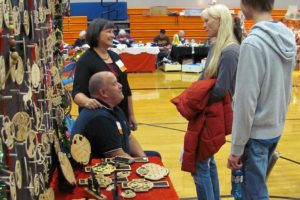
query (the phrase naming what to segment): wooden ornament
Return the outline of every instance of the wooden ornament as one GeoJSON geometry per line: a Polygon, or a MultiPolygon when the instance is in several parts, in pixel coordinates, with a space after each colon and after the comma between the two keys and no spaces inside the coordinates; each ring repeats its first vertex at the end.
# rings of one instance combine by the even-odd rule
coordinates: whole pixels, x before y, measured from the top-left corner
{"type": "Polygon", "coordinates": [[[58,54],[56,57],[57,68],[63,68],[64,64],[64,61],[62,56],[58,54]]]}
{"type": "Polygon", "coordinates": [[[55,0],[49,0],[49,4],[48,2],[50,10],[52,17],[56,16],[55,15],[55,0]]]}
{"type": "Polygon", "coordinates": [[[28,134],[28,137],[26,141],[26,150],[27,156],[31,159],[35,157],[37,142],[38,144],[38,140],[36,132],[32,130],[30,130],[28,134]]]}
{"type": "Polygon", "coordinates": [[[29,192],[32,200],[33,198],[34,200],[34,180],[33,179],[31,170],[29,170],[28,173],[29,183],[29,185],[28,189],[29,187],[29,192]]]}
{"type": "Polygon", "coordinates": [[[43,150],[46,154],[50,154],[51,148],[50,142],[48,134],[44,133],[43,132],[41,141],[43,146],[43,150]]]}
{"type": "MultiPolygon", "coordinates": [[[[3,89],[5,88],[6,76],[6,68],[5,61],[3,56],[0,56],[0,89],[4,90],[3,89]]],[[[1,14],[0,17],[1,19],[1,14]]],[[[1,2],[0,5],[1,6],[1,2]]],[[[0,0],[1,1],[3,0],[0,0]]],[[[1,7],[0,8],[1,10],[1,7]]]]}
{"type": "Polygon", "coordinates": [[[67,157],[63,152],[58,152],[58,158],[62,172],[67,182],[71,185],[75,185],[76,183],[76,181],[73,169],[68,158],[67,157]]]}
{"type": "Polygon", "coordinates": [[[13,22],[12,26],[14,26],[14,33],[15,35],[19,35],[20,33],[21,23],[20,16],[20,12],[18,7],[16,6],[14,6],[12,12],[13,18],[13,22]]]}
{"type": "Polygon", "coordinates": [[[46,191],[48,198],[47,200],[55,200],[55,193],[52,187],[49,187],[46,191]]]}
{"type": "Polygon", "coordinates": [[[51,75],[53,78],[54,85],[58,85],[63,83],[62,82],[58,68],[53,65],[51,65],[51,70],[50,68],[51,75]]]}
{"type": "Polygon", "coordinates": [[[92,168],[96,175],[97,174],[109,175],[116,170],[116,167],[114,165],[107,163],[101,163],[94,165],[92,168]]]}
{"type": "Polygon", "coordinates": [[[44,115],[42,110],[34,104],[33,105],[34,110],[33,108],[34,114],[33,112],[34,116],[33,114],[34,123],[34,126],[37,131],[40,130],[41,127],[43,123],[44,115]]]}
{"type": "MultiPolygon", "coordinates": [[[[7,28],[9,28],[10,22],[10,15],[12,15],[12,5],[10,0],[6,0],[6,1],[6,3],[4,3],[4,23],[7,28]]],[[[4,1],[5,1],[5,0],[2,0],[4,1]]]]}
{"type": "Polygon", "coordinates": [[[52,33],[51,35],[50,33],[46,40],[46,45],[48,57],[51,57],[52,59],[52,51],[54,44],[55,46],[55,41],[53,41],[52,33]]]}
{"type": "Polygon", "coordinates": [[[47,184],[48,183],[50,179],[49,170],[49,166],[51,165],[51,161],[49,164],[49,162],[45,160],[44,164],[43,165],[44,168],[43,169],[44,178],[47,184]]]}
{"type": "Polygon", "coordinates": [[[39,200],[54,200],[55,198],[55,196],[53,188],[49,187],[51,188],[49,188],[45,191],[43,191],[45,192],[39,195],[39,200]]]}
{"type": "MultiPolygon", "coordinates": [[[[10,58],[15,62],[13,63],[17,63],[17,62],[19,55],[17,51],[12,51],[14,52],[10,52],[10,58]]],[[[13,39],[10,40],[10,45],[13,46],[15,46],[15,40],[13,39]]]]}
{"type": "Polygon", "coordinates": [[[47,194],[44,192],[45,193],[40,193],[39,196],[39,200],[48,200],[47,194]]]}
{"type": "Polygon", "coordinates": [[[22,12],[24,11],[24,0],[19,0],[19,11],[22,12]]]}
{"type": "Polygon", "coordinates": [[[159,180],[163,178],[168,175],[169,171],[168,169],[164,167],[154,163],[148,163],[139,167],[136,171],[137,174],[147,179],[152,180],[159,180]]]}
{"type": "Polygon", "coordinates": [[[117,172],[117,177],[120,178],[126,178],[130,176],[131,172],[129,171],[119,171],[121,172],[117,172]]]}
{"type": "Polygon", "coordinates": [[[34,177],[34,193],[37,197],[39,195],[40,187],[40,182],[38,174],[35,174],[34,177]]]}
{"type": "Polygon", "coordinates": [[[18,83],[16,84],[21,85],[23,81],[24,77],[24,72],[23,61],[21,57],[19,56],[17,52],[11,52],[10,57],[10,61],[11,75],[12,81],[18,83]],[[15,59],[16,58],[18,59],[15,59]]]}
{"type": "Polygon", "coordinates": [[[19,160],[16,160],[15,167],[15,176],[16,184],[19,190],[20,189],[22,188],[22,170],[21,165],[19,160]]]}
{"type": "Polygon", "coordinates": [[[49,128],[48,133],[46,133],[48,136],[49,140],[51,144],[54,142],[55,131],[51,126],[50,129],[49,128]]]}
{"type": "Polygon", "coordinates": [[[2,139],[4,143],[10,151],[14,146],[15,131],[15,127],[13,123],[14,122],[11,122],[8,116],[4,116],[3,119],[1,133],[2,139]]]}
{"type": "Polygon", "coordinates": [[[32,100],[32,91],[31,87],[27,86],[28,90],[28,91],[27,93],[23,95],[22,99],[24,104],[24,108],[27,110],[33,105],[32,100]],[[28,102],[30,106],[30,107],[29,106],[28,108],[28,102]]]}
{"type": "Polygon", "coordinates": [[[38,9],[38,16],[40,23],[45,23],[46,19],[46,15],[45,8],[44,9],[41,3],[38,9]]]}
{"type": "Polygon", "coordinates": [[[42,144],[38,143],[36,149],[35,157],[34,160],[38,163],[36,164],[40,164],[40,165],[44,163],[46,158],[45,156],[46,156],[43,150],[43,148],[42,144]]]}
{"type": "Polygon", "coordinates": [[[17,200],[16,184],[15,178],[14,177],[12,173],[10,176],[11,177],[10,180],[10,192],[9,190],[10,194],[11,200],[17,200]]]}
{"type": "Polygon", "coordinates": [[[78,134],[75,134],[72,140],[71,149],[71,154],[74,160],[79,163],[84,165],[88,164],[89,160],[90,160],[91,148],[90,142],[87,139],[87,138],[82,135],[78,134]]]}
{"type": "Polygon", "coordinates": [[[101,175],[96,175],[96,179],[100,186],[100,188],[106,188],[113,183],[112,179],[111,178],[100,174],[101,175]]]}
{"type": "Polygon", "coordinates": [[[121,192],[121,196],[124,198],[134,198],[136,195],[136,193],[131,190],[123,190],[125,191],[121,192]]]}
{"type": "Polygon", "coordinates": [[[57,155],[59,151],[60,153],[61,151],[61,149],[59,140],[57,136],[56,135],[56,134],[53,135],[54,143],[54,148],[57,155]]]}
{"type": "Polygon", "coordinates": [[[31,68],[31,81],[32,85],[34,88],[38,88],[41,82],[41,74],[39,66],[35,63],[34,62],[31,68]]]}
{"type": "Polygon", "coordinates": [[[3,23],[4,9],[4,4],[5,6],[4,1],[5,0],[0,0],[0,27],[2,27],[3,23]]]}
{"type": "Polygon", "coordinates": [[[24,10],[23,15],[24,20],[23,25],[26,37],[27,36],[29,36],[30,32],[30,19],[29,14],[27,10],[24,10]]]}
{"type": "Polygon", "coordinates": [[[41,57],[42,60],[47,60],[46,48],[45,41],[45,40],[46,39],[42,38],[40,43],[41,57]]]}
{"type": "Polygon", "coordinates": [[[62,109],[59,105],[56,109],[56,113],[54,114],[56,114],[56,118],[57,124],[61,125],[63,122],[65,117],[63,107],[62,109]]]}
{"type": "Polygon", "coordinates": [[[127,183],[128,188],[129,188],[136,192],[146,192],[153,188],[153,183],[147,180],[143,179],[133,179],[133,180],[127,183]]]}
{"type": "Polygon", "coordinates": [[[31,120],[29,115],[25,112],[18,112],[13,116],[12,121],[14,125],[16,128],[16,134],[15,139],[19,142],[23,142],[27,139],[29,130],[31,130],[31,120]]]}
{"type": "Polygon", "coordinates": [[[40,64],[40,49],[37,43],[34,44],[35,57],[35,61],[39,66],[40,64]]]}

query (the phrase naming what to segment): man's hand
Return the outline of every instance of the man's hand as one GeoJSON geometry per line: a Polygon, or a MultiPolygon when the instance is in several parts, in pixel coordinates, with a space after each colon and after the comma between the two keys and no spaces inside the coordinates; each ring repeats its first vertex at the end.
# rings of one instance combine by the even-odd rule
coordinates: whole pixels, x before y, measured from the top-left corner
{"type": "Polygon", "coordinates": [[[84,107],[88,108],[89,109],[94,109],[102,107],[101,103],[95,99],[91,98],[90,97],[86,103],[85,103],[84,107]]]}
{"type": "Polygon", "coordinates": [[[227,167],[230,169],[240,169],[243,165],[243,163],[241,161],[241,156],[237,156],[232,154],[231,153],[228,159],[227,167]]]}

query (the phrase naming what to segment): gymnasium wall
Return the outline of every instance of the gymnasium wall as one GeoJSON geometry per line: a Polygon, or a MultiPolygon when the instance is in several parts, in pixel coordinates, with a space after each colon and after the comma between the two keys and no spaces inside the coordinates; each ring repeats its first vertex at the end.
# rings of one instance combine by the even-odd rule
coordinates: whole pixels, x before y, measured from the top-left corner
{"type": "Polygon", "coordinates": [[[118,0],[118,2],[116,5],[116,0],[71,0],[70,3],[71,16],[87,16],[89,21],[94,19],[95,18],[104,18],[112,20],[127,20],[127,1],[125,0],[118,0]]]}
{"type": "MultiPolygon", "coordinates": [[[[191,8],[206,8],[211,0],[127,0],[127,7],[130,8],[145,8],[153,6],[166,6],[170,7],[191,8]]],[[[300,0],[275,0],[275,10],[276,8],[287,9],[289,5],[297,5],[299,9],[300,5],[300,0]]],[[[230,8],[239,8],[240,6],[240,0],[217,0],[217,3],[225,4],[226,5],[230,8]]]]}

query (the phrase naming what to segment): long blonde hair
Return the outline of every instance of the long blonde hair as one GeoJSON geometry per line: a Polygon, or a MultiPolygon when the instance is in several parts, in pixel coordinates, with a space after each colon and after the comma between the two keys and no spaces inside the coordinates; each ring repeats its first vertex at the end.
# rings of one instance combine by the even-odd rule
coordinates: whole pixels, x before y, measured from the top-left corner
{"type": "Polygon", "coordinates": [[[228,8],[224,5],[220,4],[216,4],[206,9],[205,10],[202,16],[202,18],[207,19],[208,16],[219,19],[220,23],[216,39],[214,41],[214,50],[210,61],[206,69],[205,70],[204,75],[205,79],[208,79],[216,76],[217,74],[219,58],[220,58],[222,50],[231,43],[236,43],[236,40],[234,39],[233,32],[233,28],[232,17],[228,8]]]}

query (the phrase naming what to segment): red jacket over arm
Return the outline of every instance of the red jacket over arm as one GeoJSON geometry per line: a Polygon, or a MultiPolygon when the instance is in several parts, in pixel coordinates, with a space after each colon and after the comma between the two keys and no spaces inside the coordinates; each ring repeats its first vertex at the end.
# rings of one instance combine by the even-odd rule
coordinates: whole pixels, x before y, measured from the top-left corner
{"type": "Polygon", "coordinates": [[[184,150],[182,168],[183,171],[194,172],[197,160],[204,160],[215,154],[225,142],[225,136],[231,133],[233,112],[231,102],[231,98],[229,92],[223,101],[216,102],[210,105],[207,105],[210,95],[210,91],[216,82],[213,78],[206,80],[200,80],[194,83],[181,94],[170,101],[176,105],[176,106],[181,115],[189,121],[187,131],[184,140],[184,150]]]}

